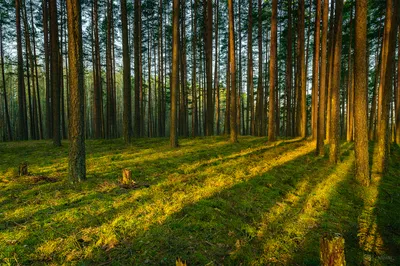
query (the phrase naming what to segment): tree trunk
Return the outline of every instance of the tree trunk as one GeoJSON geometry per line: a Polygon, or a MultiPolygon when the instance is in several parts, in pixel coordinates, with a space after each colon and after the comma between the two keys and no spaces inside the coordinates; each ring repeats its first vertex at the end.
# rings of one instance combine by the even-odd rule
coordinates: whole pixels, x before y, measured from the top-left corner
{"type": "Polygon", "coordinates": [[[121,0],[121,10],[122,32],[123,59],[123,103],[124,107],[123,116],[123,126],[124,138],[126,143],[131,143],[132,134],[131,97],[131,87],[130,64],[130,59],[128,39],[128,29],[126,0],[121,0]]]}
{"type": "Polygon", "coordinates": [[[18,136],[20,140],[27,140],[28,138],[27,116],[26,111],[26,105],[25,86],[24,81],[23,58],[22,52],[21,21],[21,10],[20,12],[21,5],[20,0],[15,0],[16,10],[16,23],[17,43],[18,65],[18,120],[19,124],[18,131],[19,132],[18,136]]]}
{"type": "Polygon", "coordinates": [[[68,166],[69,178],[71,182],[79,182],[86,179],[85,148],[84,110],[84,75],[82,43],[81,9],[79,0],[67,1],[68,27],[68,49],[70,72],[69,70],[70,88],[70,102],[69,133],[69,162],[68,166]]]}
{"type": "Polygon", "coordinates": [[[333,58],[333,67],[331,99],[331,112],[330,131],[331,129],[330,138],[330,162],[336,164],[339,158],[340,139],[339,132],[339,124],[340,108],[339,103],[340,99],[339,94],[340,89],[341,67],[341,58],[342,36],[342,22],[343,0],[336,0],[336,7],[334,37],[334,41],[333,46],[334,46],[332,58],[333,58]]]}
{"type": "Polygon", "coordinates": [[[140,19],[141,14],[140,11],[140,1],[134,0],[134,40],[135,40],[134,45],[134,60],[135,82],[135,111],[134,135],[138,138],[141,134],[141,115],[140,100],[141,82],[140,59],[140,55],[141,51],[140,46],[140,34],[141,36],[140,19]]]}
{"type": "Polygon", "coordinates": [[[179,43],[179,20],[180,4],[179,0],[173,0],[173,10],[172,33],[172,65],[171,88],[171,109],[170,111],[171,115],[170,134],[170,144],[172,148],[178,147],[177,124],[177,92],[179,89],[178,79],[179,57],[178,51],[179,43]]]}
{"type": "Polygon", "coordinates": [[[231,90],[230,101],[231,99],[230,108],[230,140],[233,144],[238,141],[237,122],[237,116],[236,93],[236,73],[235,50],[234,23],[233,0],[228,0],[228,8],[229,30],[229,43],[228,52],[230,56],[229,70],[229,74],[231,78],[231,90]]]}
{"type": "Polygon", "coordinates": [[[219,30],[219,0],[216,0],[216,5],[215,26],[215,59],[214,80],[214,93],[216,94],[215,101],[216,113],[215,117],[216,123],[216,127],[217,135],[220,135],[220,97],[219,82],[219,78],[218,74],[219,70],[219,53],[218,55],[219,49],[219,34],[218,36],[219,30]]]}
{"type": "Polygon", "coordinates": [[[53,133],[53,142],[54,146],[61,146],[60,117],[60,94],[59,61],[59,41],[58,32],[57,9],[57,1],[50,1],[49,9],[50,13],[50,31],[51,53],[51,79],[52,95],[53,133]]]}
{"type": "Polygon", "coordinates": [[[299,5],[299,27],[298,40],[299,44],[298,65],[298,71],[297,75],[298,81],[297,87],[298,85],[297,104],[297,135],[302,138],[306,138],[307,126],[306,101],[306,76],[305,53],[305,47],[304,49],[305,42],[304,33],[305,29],[304,25],[305,17],[305,7],[304,0],[300,0],[299,5]]]}
{"type": "Polygon", "coordinates": [[[268,136],[268,140],[272,142],[276,140],[276,130],[275,126],[276,126],[275,122],[276,116],[275,112],[280,110],[275,110],[276,106],[276,93],[277,95],[276,88],[276,74],[277,68],[276,70],[277,58],[277,0],[273,0],[272,3],[271,31],[271,38],[269,70],[269,86],[270,90],[269,95],[269,117],[268,136]]]}
{"type": "Polygon", "coordinates": [[[355,127],[355,135],[356,178],[362,185],[369,186],[369,164],[368,141],[368,127],[367,123],[368,119],[367,115],[368,103],[368,92],[367,77],[368,73],[367,66],[368,66],[367,59],[367,0],[357,0],[356,3],[355,28],[355,58],[354,65],[355,87],[354,115],[355,127]]]}
{"type": "MultiPolygon", "coordinates": [[[[397,79],[397,83],[395,97],[395,110],[396,118],[395,127],[396,131],[395,136],[395,140],[398,145],[400,145],[400,60],[398,59],[397,79]]],[[[400,29],[398,32],[398,43],[400,44],[400,29]]],[[[400,55],[400,46],[399,44],[398,47],[398,55],[400,55]]]]}
{"type": "Polygon", "coordinates": [[[253,16],[253,11],[252,7],[253,3],[252,0],[249,0],[248,19],[248,45],[247,50],[248,54],[247,75],[247,112],[246,114],[247,118],[247,134],[254,135],[254,95],[253,74],[253,41],[252,37],[253,31],[252,32],[253,22],[252,20],[253,16]]]}
{"type": "Polygon", "coordinates": [[[373,174],[381,174],[385,172],[387,167],[387,162],[389,154],[388,145],[389,147],[389,115],[390,101],[392,94],[392,80],[396,42],[397,30],[397,15],[398,1],[394,0],[387,0],[386,4],[387,8],[386,10],[385,25],[383,37],[381,61],[381,73],[379,91],[379,104],[378,108],[377,133],[377,140],[378,142],[375,146],[372,170],[373,174]]]}
{"type": "Polygon", "coordinates": [[[320,243],[320,255],[321,265],[324,266],[344,266],[346,265],[344,248],[345,242],[344,238],[342,236],[338,235],[325,235],[321,238],[320,243]]]}
{"type": "Polygon", "coordinates": [[[319,91],[319,102],[318,117],[318,121],[317,128],[318,126],[317,139],[317,149],[316,151],[318,155],[324,155],[325,153],[324,149],[325,131],[326,102],[326,92],[327,60],[327,46],[328,24],[329,1],[324,1],[323,13],[322,18],[322,27],[321,50],[321,63],[319,91]]]}
{"type": "Polygon", "coordinates": [[[292,136],[292,0],[288,0],[288,24],[287,39],[286,62],[286,76],[285,80],[286,92],[286,109],[287,114],[286,123],[286,135],[287,137],[292,136]]]}
{"type": "Polygon", "coordinates": [[[259,56],[258,79],[257,94],[256,117],[256,135],[259,136],[263,136],[264,134],[263,127],[264,129],[263,123],[264,125],[264,96],[262,80],[262,40],[262,7],[261,0],[258,0],[258,44],[259,56]]]}
{"type": "Polygon", "coordinates": [[[98,20],[98,5],[97,1],[93,1],[93,17],[94,39],[94,58],[93,62],[94,66],[94,76],[93,80],[94,82],[93,105],[93,112],[94,134],[95,138],[100,138],[104,137],[103,127],[102,106],[102,97],[101,74],[100,51],[99,37],[98,20]]]}
{"type": "Polygon", "coordinates": [[[321,0],[317,0],[317,5],[315,25],[314,42],[314,50],[313,65],[312,88],[312,123],[311,127],[312,133],[312,138],[313,140],[317,139],[318,130],[317,129],[318,107],[318,101],[319,73],[320,39],[320,33],[321,11],[321,0]]]}
{"type": "Polygon", "coordinates": [[[5,76],[4,63],[4,59],[3,40],[3,34],[2,30],[3,26],[2,24],[2,20],[0,20],[0,41],[1,65],[3,92],[4,100],[5,112],[6,120],[7,134],[8,140],[12,141],[13,139],[12,131],[11,126],[9,110],[8,105],[5,76]]]}
{"type": "Polygon", "coordinates": [[[47,137],[52,138],[53,131],[52,112],[51,98],[52,98],[51,94],[50,75],[50,63],[49,44],[48,35],[49,37],[48,29],[48,25],[49,21],[48,16],[48,0],[42,0],[43,20],[43,26],[44,40],[44,50],[45,58],[44,62],[45,66],[45,86],[46,96],[45,94],[46,102],[46,119],[47,137]]]}

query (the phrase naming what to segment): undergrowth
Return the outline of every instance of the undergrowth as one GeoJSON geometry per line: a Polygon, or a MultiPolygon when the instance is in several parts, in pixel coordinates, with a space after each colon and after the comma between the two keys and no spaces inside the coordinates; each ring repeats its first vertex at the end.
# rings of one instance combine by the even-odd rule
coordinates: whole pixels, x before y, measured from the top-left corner
{"type": "Polygon", "coordinates": [[[241,137],[238,144],[230,144],[224,137],[180,139],[180,148],[171,150],[167,139],[141,139],[126,147],[122,140],[87,140],[87,181],[72,186],[67,180],[67,142],[60,148],[54,148],[49,141],[0,143],[0,264],[13,265],[67,264],[76,265],[98,265],[102,264],[121,265],[173,265],[177,256],[191,265],[269,265],[319,265],[319,237],[326,232],[342,233],[346,241],[346,258],[350,266],[365,263],[373,265],[400,265],[400,222],[398,218],[400,211],[400,149],[394,146],[388,174],[368,188],[362,188],[354,180],[354,153],[352,144],[343,142],[341,159],[338,165],[331,165],[326,157],[314,156],[315,143],[309,141],[285,140],[270,144],[261,138],[241,137]],[[127,189],[119,185],[118,181],[124,168],[132,170],[133,179],[139,186],[134,189],[127,189]],[[18,164],[27,162],[30,175],[17,178],[18,164]]]}

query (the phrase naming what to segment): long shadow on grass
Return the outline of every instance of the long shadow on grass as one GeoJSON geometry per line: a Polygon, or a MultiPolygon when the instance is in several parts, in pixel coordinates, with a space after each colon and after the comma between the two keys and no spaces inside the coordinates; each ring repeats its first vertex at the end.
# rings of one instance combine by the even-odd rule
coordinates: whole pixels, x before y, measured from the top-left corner
{"type": "Polygon", "coordinates": [[[384,265],[400,265],[400,205],[400,147],[394,143],[391,148],[391,155],[390,155],[388,172],[381,178],[378,188],[378,194],[376,206],[374,212],[379,233],[383,241],[383,247],[384,253],[380,254],[372,254],[372,261],[377,264],[384,265]]]}
{"type": "MultiPolygon", "coordinates": [[[[286,218],[296,215],[301,211],[309,193],[313,191],[320,181],[324,180],[326,176],[335,171],[335,166],[330,165],[325,158],[313,157],[314,151],[283,164],[257,176],[234,185],[207,198],[202,199],[195,203],[184,207],[178,212],[170,216],[160,225],[151,225],[148,230],[124,238],[124,243],[108,251],[99,252],[98,257],[91,258],[88,262],[99,262],[110,258],[114,264],[172,264],[175,258],[179,256],[193,265],[202,265],[212,262],[218,264],[231,264],[250,263],[263,255],[263,251],[258,234],[264,223],[265,214],[272,210],[277,212],[275,224],[284,223],[286,218]],[[282,209],[282,213],[278,213],[281,205],[286,205],[282,209]],[[293,196],[297,200],[292,200],[293,196]]],[[[266,234],[270,230],[279,235],[278,228],[267,228],[266,234]]]]}
{"type": "MultiPolygon", "coordinates": [[[[0,229],[14,230],[30,228],[28,229],[31,235],[18,245],[25,247],[23,253],[31,253],[44,242],[67,235],[74,234],[85,228],[106,224],[120,215],[133,207],[131,200],[121,206],[116,208],[110,208],[106,212],[99,215],[88,215],[84,206],[91,206],[96,199],[97,206],[99,203],[107,204],[111,204],[119,199],[114,197],[124,194],[119,188],[115,188],[105,193],[99,192],[91,192],[87,195],[82,195],[74,200],[68,201],[62,204],[41,209],[33,213],[28,213],[15,219],[3,219],[0,223],[0,229]],[[40,233],[35,232],[39,228],[46,231],[52,231],[49,238],[47,235],[44,239],[40,233]],[[64,219],[60,220],[60,214],[68,214],[68,219],[64,219]]],[[[275,148],[275,152],[283,153],[299,145],[284,145],[272,146],[268,148],[257,148],[254,152],[255,154],[264,153],[270,149],[275,148]]],[[[149,203],[154,204],[152,196],[145,193],[144,197],[140,198],[136,198],[135,206],[143,206],[149,203]]],[[[23,200],[26,199],[36,198],[38,190],[32,189],[27,193],[22,193],[22,202],[29,205],[23,200]]],[[[233,155],[231,160],[247,155],[252,156],[252,151],[243,155],[242,153],[233,155]]],[[[201,183],[206,176],[196,179],[196,183],[201,183]]],[[[240,150],[244,148],[243,146],[237,146],[234,150],[240,150]]],[[[51,190],[46,193],[54,192],[54,186],[51,190]]],[[[173,189],[166,185],[164,189],[173,189]]],[[[80,186],[78,192],[83,190],[80,186]]],[[[68,198],[68,193],[63,196],[68,198]]],[[[62,186],[66,184],[56,184],[62,186]]],[[[127,192],[127,196],[131,193],[127,192]]],[[[135,195],[134,191],[131,195],[135,195]]],[[[40,202],[35,203],[40,205],[40,202]]]]}

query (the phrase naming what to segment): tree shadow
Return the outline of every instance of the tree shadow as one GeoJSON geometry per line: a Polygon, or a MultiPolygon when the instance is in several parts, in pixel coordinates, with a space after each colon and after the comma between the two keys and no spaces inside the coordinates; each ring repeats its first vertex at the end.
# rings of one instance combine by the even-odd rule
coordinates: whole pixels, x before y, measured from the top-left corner
{"type": "MultiPolygon", "coordinates": [[[[120,244],[106,251],[101,251],[97,256],[83,260],[83,262],[94,263],[104,262],[105,258],[109,258],[113,264],[133,264],[137,265],[146,264],[156,265],[161,264],[172,264],[177,256],[188,261],[191,265],[220,264],[234,265],[255,263],[255,261],[268,263],[265,253],[265,241],[267,235],[279,236],[287,219],[291,219],[303,212],[307,212],[307,207],[303,205],[309,202],[309,196],[328,175],[334,174],[336,167],[328,163],[326,158],[314,157],[312,151],[279,165],[200,200],[192,204],[187,205],[177,212],[169,216],[160,224],[154,224],[144,231],[124,237],[120,244]]],[[[294,241],[293,248],[301,244],[294,241]]]]}
{"type": "Polygon", "coordinates": [[[400,195],[400,147],[396,145],[392,145],[391,150],[391,155],[390,155],[388,171],[385,175],[383,175],[377,187],[377,193],[376,206],[374,209],[374,214],[376,218],[377,231],[382,240],[381,252],[377,252],[370,254],[372,265],[400,265],[400,195]]]}

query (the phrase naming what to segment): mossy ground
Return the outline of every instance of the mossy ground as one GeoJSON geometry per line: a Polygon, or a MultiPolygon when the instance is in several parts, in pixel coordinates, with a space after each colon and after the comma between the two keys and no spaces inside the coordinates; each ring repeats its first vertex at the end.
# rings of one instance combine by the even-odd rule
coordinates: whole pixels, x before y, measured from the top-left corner
{"type": "Polygon", "coordinates": [[[397,146],[392,149],[389,173],[368,188],[362,188],[354,180],[354,153],[352,144],[342,143],[340,164],[334,166],[329,163],[327,157],[315,157],[313,141],[282,140],[272,144],[261,138],[241,137],[238,144],[229,144],[224,137],[180,139],[180,148],[171,150],[167,139],[139,139],[127,148],[121,140],[99,141],[87,140],[87,181],[72,186],[67,180],[67,142],[60,148],[54,148],[49,141],[0,143],[0,264],[19,265],[61,264],[84,265],[173,265],[177,257],[187,261],[189,265],[319,265],[319,238],[325,232],[341,233],[346,239],[346,257],[349,265],[358,265],[368,261],[373,265],[400,265],[400,150],[397,146]],[[133,189],[125,189],[117,183],[123,168],[131,168],[135,182],[148,185],[133,189]],[[30,176],[16,177],[17,165],[28,161],[30,176]],[[52,177],[43,180],[34,176],[52,177]]]}

